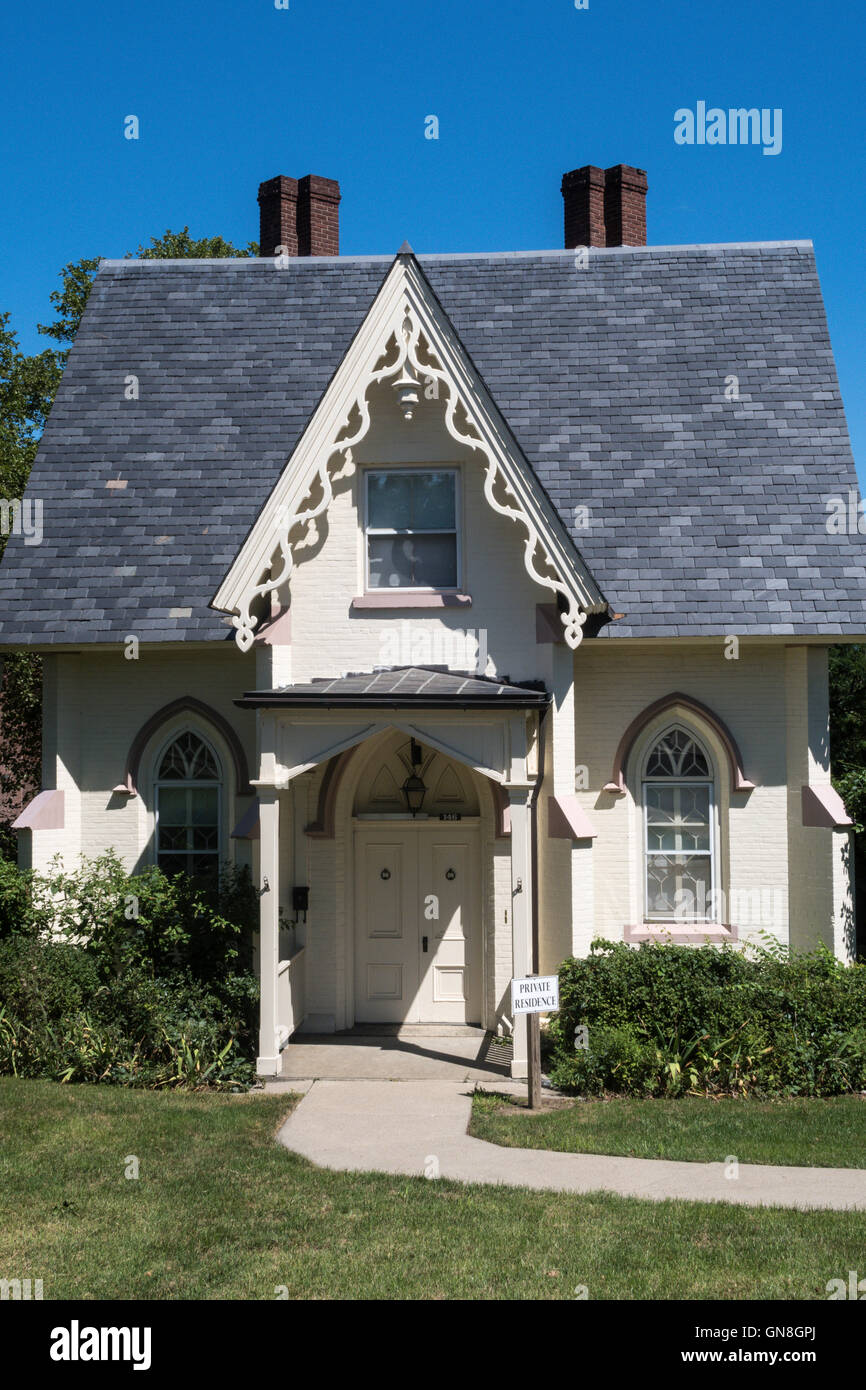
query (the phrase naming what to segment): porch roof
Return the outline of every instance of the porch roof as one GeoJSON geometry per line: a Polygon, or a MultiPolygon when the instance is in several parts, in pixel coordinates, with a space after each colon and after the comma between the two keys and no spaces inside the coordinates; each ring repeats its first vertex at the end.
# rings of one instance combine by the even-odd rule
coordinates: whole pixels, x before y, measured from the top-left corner
{"type": "Polygon", "coordinates": [[[513,685],[480,675],[458,673],[422,667],[403,667],[380,670],[371,673],[356,673],[268,690],[248,692],[234,704],[247,708],[274,707],[311,708],[350,707],[383,708],[460,708],[501,709],[505,707],[524,709],[546,707],[551,699],[549,693],[537,683],[530,685],[513,685]]]}

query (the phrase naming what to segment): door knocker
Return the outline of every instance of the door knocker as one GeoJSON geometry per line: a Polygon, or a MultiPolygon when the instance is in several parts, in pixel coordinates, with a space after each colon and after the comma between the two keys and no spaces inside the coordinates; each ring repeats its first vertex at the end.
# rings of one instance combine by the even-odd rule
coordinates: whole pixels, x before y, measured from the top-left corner
{"type": "Polygon", "coordinates": [[[389,869],[383,868],[380,874],[381,879],[386,880],[390,879],[391,873],[389,869]]]}
{"type": "Polygon", "coordinates": [[[456,873],[453,868],[449,868],[446,872],[445,876],[447,880],[451,881],[456,878],[456,873]]]}

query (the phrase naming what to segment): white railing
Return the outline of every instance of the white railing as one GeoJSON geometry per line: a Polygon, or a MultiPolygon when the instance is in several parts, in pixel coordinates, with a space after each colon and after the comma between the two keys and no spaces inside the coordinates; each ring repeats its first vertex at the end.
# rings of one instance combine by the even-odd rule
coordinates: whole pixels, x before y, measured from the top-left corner
{"type": "Polygon", "coordinates": [[[303,1021],[305,1014],[305,947],[300,947],[288,958],[279,962],[277,969],[277,1036],[280,1049],[285,1046],[289,1039],[303,1021]]]}

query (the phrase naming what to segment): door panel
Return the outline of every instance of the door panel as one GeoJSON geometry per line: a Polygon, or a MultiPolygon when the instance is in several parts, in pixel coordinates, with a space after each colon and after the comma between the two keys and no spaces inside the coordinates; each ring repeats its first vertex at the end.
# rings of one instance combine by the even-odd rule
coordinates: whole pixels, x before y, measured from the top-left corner
{"type": "Polygon", "coordinates": [[[415,900],[417,869],[411,844],[402,836],[366,832],[357,839],[357,856],[355,1010],[357,1021],[390,1022],[408,1019],[417,990],[418,961],[417,916],[415,900]]]}
{"type": "Polygon", "coordinates": [[[355,1015],[359,1022],[479,1023],[481,1018],[481,889],[476,827],[453,829],[421,822],[383,831],[359,826],[355,839],[356,862],[355,1015]]]}
{"type": "Polygon", "coordinates": [[[419,838],[419,873],[430,951],[421,955],[420,1012],[428,1021],[458,1023],[480,1021],[480,962],[474,958],[480,954],[480,927],[478,907],[480,900],[477,857],[473,852],[477,836],[434,830],[419,838]],[[438,917],[431,920],[427,915],[438,911],[438,917]],[[473,990],[477,978],[479,990],[473,990]]]}

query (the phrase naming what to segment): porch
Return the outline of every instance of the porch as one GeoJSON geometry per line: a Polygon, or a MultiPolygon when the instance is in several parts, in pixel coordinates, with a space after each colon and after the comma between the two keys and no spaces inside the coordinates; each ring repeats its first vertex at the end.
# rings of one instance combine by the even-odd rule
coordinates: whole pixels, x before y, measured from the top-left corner
{"type": "Polygon", "coordinates": [[[411,668],[252,693],[237,704],[256,708],[260,751],[258,795],[261,1010],[259,1075],[274,1077],[357,1076],[361,1056],[365,1073],[387,1078],[396,1066],[420,1078],[445,1074],[470,1079],[526,1074],[525,1030],[518,1028],[512,1053],[492,1055],[494,1032],[511,1033],[509,979],[533,969],[533,801],[539,787],[539,723],[550,698],[545,691],[486,679],[411,668]]]}
{"type": "Polygon", "coordinates": [[[395,1025],[358,1025],[344,1033],[320,1035],[297,1033],[282,1051],[280,1080],[291,1083],[303,1080],[387,1080],[400,1081],[453,1080],[469,1082],[493,1081],[511,1076],[512,1047],[482,1027],[395,1025]]]}

